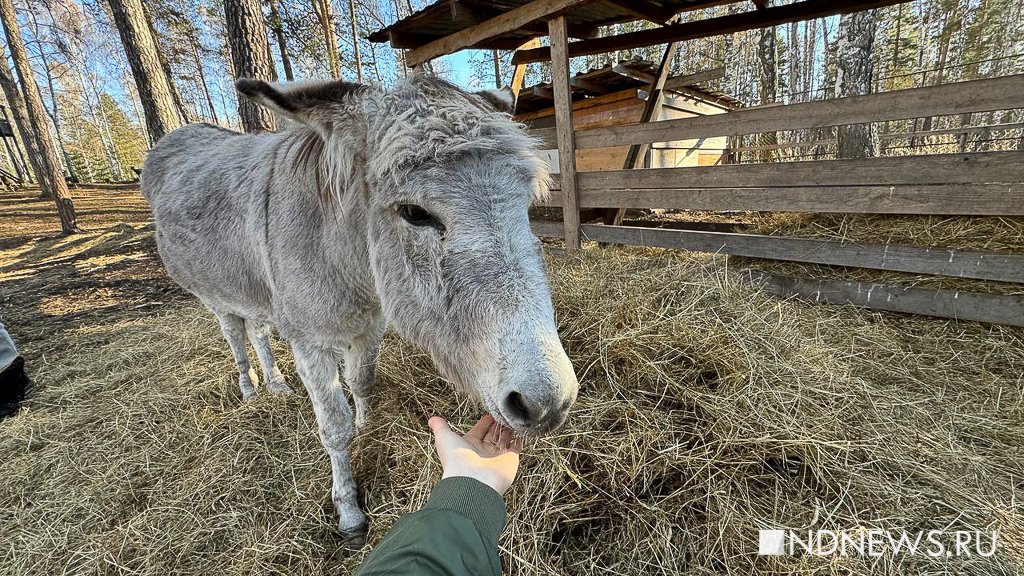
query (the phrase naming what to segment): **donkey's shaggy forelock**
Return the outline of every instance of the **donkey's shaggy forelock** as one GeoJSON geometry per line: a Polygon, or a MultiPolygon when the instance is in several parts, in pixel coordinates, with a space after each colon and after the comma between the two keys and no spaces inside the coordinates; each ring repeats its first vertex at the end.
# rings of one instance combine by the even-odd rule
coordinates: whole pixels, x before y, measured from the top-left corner
{"type": "Polygon", "coordinates": [[[548,192],[547,164],[537,155],[538,141],[528,136],[522,126],[509,121],[508,110],[497,107],[506,104],[492,95],[483,96],[465,92],[443,80],[430,77],[422,77],[417,81],[401,85],[372,103],[381,106],[368,128],[367,139],[379,143],[379,153],[368,161],[369,173],[378,180],[402,181],[408,173],[420,166],[430,163],[442,165],[460,161],[469,161],[487,155],[500,155],[510,170],[521,170],[526,178],[536,178],[538,183],[533,200],[541,200],[548,192]]]}
{"type": "Polygon", "coordinates": [[[444,377],[478,397],[496,419],[524,434],[546,433],[561,424],[578,391],[575,375],[558,338],[538,241],[530,232],[527,207],[547,190],[547,169],[536,153],[536,143],[509,117],[512,101],[507,91],[469,93],[436,78],[414,77],[389,90],[340,82],[273,85],[249,80],[238,81],[238,91],[296,123],[275,134],[244,135],[207,125],[191,125],[169,134],[147,155],[141,185],[157,220],[157,243],[168,273],[216,314],[238,366],[243,397],[255,395],[257,376],[249,363],[244,337],[253,344],[271,392],[290,393],[269,349],[270,325],[291,343],[300,376],[311,397],[323,442],[331,457],[334,480],[333,496],[342,532],[359,532],[365,528],[348,462],[347,447],[353,432],[352,413],[338,382],[337,362],[342,359],[355,404],[355,429],[366,425],[377,356],[386,321],[399,333],[427,349],[444,377]]]}

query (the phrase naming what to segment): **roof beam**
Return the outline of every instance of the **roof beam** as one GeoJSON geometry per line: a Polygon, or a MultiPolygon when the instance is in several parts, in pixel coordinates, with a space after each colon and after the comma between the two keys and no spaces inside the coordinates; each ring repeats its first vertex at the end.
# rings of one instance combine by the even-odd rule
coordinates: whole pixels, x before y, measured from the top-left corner
{"type": "Polygon", "coordinates": [[[610,91],[608,87],[589,79],[577,76],[570,78],[570,85],[595,94],[606,94],[610,91]]]}
{"type": "MultiPolygon", "coordinates": [[[[431,59],[458,51],[494,37],[516,30],[535,21],[557,16],[594,0],[534,0],[534,1],[508,12],[503,13],[471,27],[411,50],[405,55],[408,66],[415,67],[431,59]]],[[[550,49],[547,56],[544,60],[550,60],[550,49]]]]}
{"type": "MultiPolygon", "coordinates": [[[[449,0],[449,4],[452,15],[454,21],[467,21],[474,25],[480,24],[492,18],[499,16],[502,12],[496,9],[474,4],[469,4],[463,0],[449,0]]],[[[583,26],[567,23],[568,32],[570,37],[581,39],[588,39],[596,37],[599,28],[593,26],[583,26]]],[[[521,30],[540,36],[547,36],[548,30],[546,23],[538,21],[521,26],[521,30]]],[[[427,43],[423,41],[420,45],[427,43]]]]}
{"type": "Polygon", "coordinates": [[[550,100],[554,100],[554,94],[552,85],[545,86],[541,85],[533,86],[533,94],[536,96],[548,99],[550,100]]]}
{"type": "Polygon", "coordinates": [[[663,24],[669,20],[675,14],[674,10],[667,9],[654,3],[649,0],[604,0],[608,3],[636,17],[658,24],[663,24]]]}
{"type": "MultiPolygon", "coordinates": [[[[570,57],[598,54],[671,42],[716,36],[746,30],[765,28],[787,23],[877,8],[906,2],[910,0],[805,0],[797,3],[751,11],[704,20],[700,20],[618,35],[570,43],[568,47],[570,57]]],[[[518,51],[513,58],[513,64],[540,62],[550,60],[550,47],[518,51]]]]}
{"type": "MultiPolygon", "coordinates": [[[[667,79],[663,88],[669,90],[716,80],[725,76],[726,71],[724,67],[720,67],[691,74],[675,76],[667,79]]],[[[651,73],[633,69],[627,65],[620,65],[613,65],[613,71],[621,75],[640,81],[650,83],[656,79],[656,75],[651,73]]]]}

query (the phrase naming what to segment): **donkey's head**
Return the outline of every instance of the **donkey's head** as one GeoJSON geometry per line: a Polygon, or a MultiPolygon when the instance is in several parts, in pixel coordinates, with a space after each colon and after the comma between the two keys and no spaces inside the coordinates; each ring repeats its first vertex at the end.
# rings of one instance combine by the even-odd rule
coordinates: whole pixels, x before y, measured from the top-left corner
{"type": "Polygon", "coordinates": [[[475,392],[496,419],[523,433],[548,433],[563,422],[579,388],[573,369],[559,341],[539,243],[530,230],[527,211],[531,201],[547,191],[547,169],[536,153],[536,146],[510,118],[512,93],[496,91],[470,93],[435,78],[415,77],[387,92],[337,83],[277,89],[261,83],[239,83],[241,92],[289,117],[313,127],[324,141],[326,169],[342,210],[355,209],[366,225],[368,257],[385,317],[398,332],[427,349],[441,373],[462,388],[475,392]],[[356,173],[363,183],[350,181],[356,173]]]}

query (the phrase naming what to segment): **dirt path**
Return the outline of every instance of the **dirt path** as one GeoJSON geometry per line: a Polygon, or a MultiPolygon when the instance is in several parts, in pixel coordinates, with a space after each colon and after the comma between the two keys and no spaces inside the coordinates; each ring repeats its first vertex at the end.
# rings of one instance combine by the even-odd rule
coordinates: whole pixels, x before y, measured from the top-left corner
{"type": "Polygon", "coordinates": [[[117,190],[84,189],[75,191],[75,201],[84,234],[63,237],[51,200],[38,199],[36,190],[27,190],[0,198],[0,313],[25,356],[39,356],[59,345],[55,336],[81,327],[150,314],[158,308],[187,296],[168,279],[157,256],[149,208],[137,189],[117,190]]]}

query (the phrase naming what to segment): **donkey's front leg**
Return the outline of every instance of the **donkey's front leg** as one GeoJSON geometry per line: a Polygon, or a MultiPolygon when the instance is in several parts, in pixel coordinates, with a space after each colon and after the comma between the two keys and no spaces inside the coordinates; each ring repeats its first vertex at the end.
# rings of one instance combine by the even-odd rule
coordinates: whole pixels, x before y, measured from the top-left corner
{"type": "Polygon", "coordinates": [[[376,318],[371,324],[370,329],[367,333],[355,339],[352,345],[344,354],[344,372],[346,382],[352,394],[355,407],[355,430],[357,434],[363,431],[368,423],[371,416],[371,409],[372,397],[375,381],[375,373],[381,341],[385,329],[385,325],[382,318],[376,318]]]}
{"type": "Polygon", "coordinates": [[[339,518],[339,531],[350,537],[358,537],[366,534],[366,518],[358,506],[356,485],[352,477],[349,455],[349,444],[353,433],[352,414],[338,376],[337,364],[338,358],[334,353],[301,342],[293,342],[292,347],[297,371],[309,394],[315,413],[322,442],[330,457],[333,475],[332,499],[339,518]]]}

